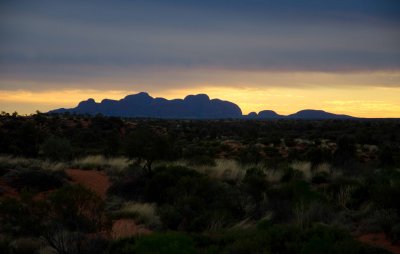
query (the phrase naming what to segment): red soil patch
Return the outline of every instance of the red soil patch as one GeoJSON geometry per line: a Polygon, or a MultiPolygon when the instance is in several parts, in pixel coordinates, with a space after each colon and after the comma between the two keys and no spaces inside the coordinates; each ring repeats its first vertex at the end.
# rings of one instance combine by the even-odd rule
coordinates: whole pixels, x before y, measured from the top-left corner
{"type": "Polygon", "coordinates": [[[147,234],[151,233],[151,230],[147,229],[144,225],[137,225],[133,219],[120,219],[115,221],[114,221],[111,232],[111,237],[114,239],[129,237],[139,235],[147,234]]]}
{"type": "Polygon", "coordinates": [[[0,189],[2,190],[2,194],[1,192],[0,195],[2,195],[8,197],[19,197],[19,195],[17,191],[11,187],[7,185],[4,181],[1,180],[1,177],[0,179],[0,189]]]}
{"type": "MultiPolygon", "coordinates": [[[[10,186],[6,183],[0,178],[0,190],[1,188],[0,196],[8,197],[11,198],[15,198],[19,199],[20,198],[20,194],[17,190],[10,186]]],[[[36,193],[33,199],[37,201],[40,200],[45,200],[49,193],[53,192],[55,190],[47,190],[49,191],[45,191],[36,193]]]]}
{"type": "Polygon", "coordinates": [[[385,237],[384,233],[368,233],[357,237],[358,240],[369,245],[370,245],[382,248],[392,252],[396,254],[400,254],[400,244],[393,244],[385,237]]]}
{"type": "Polygon", "coordinates": [[[111,184],[108,176],[103,172],[92,170],[70,169],[68,169],[65,171],[72,180],[73,181],[83,185],[87,187],[92,190],[104,199],[106,197],[106,193],[111,184]]]}

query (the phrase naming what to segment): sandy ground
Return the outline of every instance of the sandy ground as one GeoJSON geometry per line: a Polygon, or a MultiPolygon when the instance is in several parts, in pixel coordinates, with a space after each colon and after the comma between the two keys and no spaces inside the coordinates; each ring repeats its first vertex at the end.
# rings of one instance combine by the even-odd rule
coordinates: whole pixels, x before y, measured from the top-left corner
{"type": "Polygon", "coordinates": [[[106,198],[106,193],[111,184],[108,176],[103,172],[98,171],[94,170],[69,169],[68,169],[67,168],[66,172],[73,182],[76,182],[81,184],[87,187],[95,192],[101,197],[104,199],[106,198]]]}
{"type": "MultiPolygon", "coordinates": [[[[106,198],[106,193],[111,184],[108,176],[103,172],[95,170],[67,169],[66,172],[72,180],[74,182],[79,183],[89,188],[95,192],[104,199],[106,198]]],[[[138,225],[134,220],[130,219],[120,219],[113,222],[112,228],[110,234],[111,238],[115,239],[134,236],[139,235],[151,233],[152,232],[143,225],[138,225]]]]}
{"type": "Polygon", "coordinates": [[[358,237],[356,238],[360,241],[369,245],[380,247],[390,251],[396,254],[400,254],[400,244],[392,245],[390,241],[385,237],[384,233],[368,233],[370,234],[365,234],[358,237]]]}

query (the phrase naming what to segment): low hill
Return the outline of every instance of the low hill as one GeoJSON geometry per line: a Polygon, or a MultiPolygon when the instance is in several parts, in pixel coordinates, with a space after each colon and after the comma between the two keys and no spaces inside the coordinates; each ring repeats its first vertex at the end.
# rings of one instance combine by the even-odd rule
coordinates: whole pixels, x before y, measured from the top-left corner
{"type": "Polygon", "coordinates": [[[263,110],[258,113],[252,112],[247,115],[243,115],[239,106],[234,103],[217,99],[211,99],[205,94],[189,95],[182,99],[176,99],[170,100],[163,98],[153,98],[148,93],[142,92],[141,93],[129,95],[122,99],[118,100],[105,99],[98,103],[93,99],[90,99],[80,102],[77,107],[68,109],[62,108],[50,111],[49,113],[64,113],[68,112],[74,114],[87,114],[91,115],[102,114],[107,116],[130,117],[162,118],[175,119],[223,119],[230,118],[239,119],[243,118],[248,119],[352,119],[353,117],[346,115],[340,115],[318,110],[307,109],[287,116],[281,115],[271,110],[263,110]]]}

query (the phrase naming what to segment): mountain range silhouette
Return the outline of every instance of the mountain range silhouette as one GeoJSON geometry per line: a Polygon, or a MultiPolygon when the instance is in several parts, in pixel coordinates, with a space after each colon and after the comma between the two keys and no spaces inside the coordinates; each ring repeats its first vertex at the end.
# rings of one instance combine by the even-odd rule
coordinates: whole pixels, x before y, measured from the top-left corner
{"type": "Polygon", "coordinates": [[[311,110],[313,109],[302,110],[296,113],[288,115],[280,115],[271,110],[263,110],[258,113],[252,112],[247,115],[243,115],[239,106],[231,102],[218,99],[211,99],[205,94],[189,95],[182,99],[178,99],[168,100],[164,98],[154,98],[145,92],[139,92],[141,93],[129,95],[120,100],[103,99],[99,104],[92,98],[79,103],[77,107],[68,109],[62,108],[49,111],[49,113],[58,113],[85,114],[93,115],[102,114],[107,116],[130,117],[157,118],[180,119],[227,119],[225,118],[246,119],[352,119],[352,116],[335,114],[319,110],[311,110]]]}

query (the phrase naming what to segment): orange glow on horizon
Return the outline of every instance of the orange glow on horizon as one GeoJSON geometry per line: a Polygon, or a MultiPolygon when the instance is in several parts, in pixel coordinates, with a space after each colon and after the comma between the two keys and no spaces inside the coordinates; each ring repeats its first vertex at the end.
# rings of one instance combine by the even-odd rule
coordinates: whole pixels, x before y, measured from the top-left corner
{"type": "MultiPolygon", "coordinates": [[[[373,118],[400,117],[400,71],[351,72],[335,73],[311,72],[275,72],[232,70],[213,70],[193,69],[188,71],[177,70],[166,70],[153,73],[142,72],[142,78],[134,78],[129,74],[120,73],[118,77],[111,75],[107,78],[95,78],[88,80],[76,80],[76,83],[42,81],[42,90],[32,91],[28,89],[16,90],[0,88],[0,111],[12,112],[16,111],[22,114],[29,114],[39,110],[43,112],[61,107],[68,108],[75,107],[80,101],[92,98],[99,102],[105,98],[118,100],[129,94],[145,91],[154,97],[163,97],[168,99],[183,98],[187,95],[203,93],[207,94],[212,98],[217,98],[230,101],[237,104],[245,115],[253,111],[257,112],[268,109],[284,115],[291,114],[303,109],[320,109],[334,113],[373,118]],[[93,89],[71,88],[66,87],[84,87],[84,85],[93,89]],[[55,87],[65,87],[55,91],[55,87]]],[[[18,87],[37,87],[37,81],[15,80],[4,80],[0,79],[0,84],[18,85],[18,87]]]]}
{"type": "MultiPolygon", "coordinates": [[[[183,98],[189,94],[207,93],[212,99],[217,98],[230,101],[236,103],[242,110],[244,115],[253,111],[257,112],[268,109],[273,110],[280,114],[284,115],[294,113],[303,109],[320,109],[334,113],[341,114],[347,114],[360,117],[371,117],[375,118],[386,117],[400,117],[400,101],[398,100],[400,92],[400,88],[368,88],[364,89],[360,88],[343,89],[339,88],[319,88],[307,89],[285,88],[276,88],[264,89],[251,87],[239,88],[217,87],[200,87],[202,88],[168,90],[158,93],[149,93],[154,97],[163,97],[168,99],[183,98]]],[[[98,102],[105,98],[114,99],[118,100],[129,94],[140,92],[141,91],[110,90],[78,90],[49,91],[44,91],[36,92],[19,90],[17,91],[0,91],[0,110],[8,112],[18,111],[21,114],[28,114],[33,113],[37,110],[44,112],[49,110],[63,107],[68,108],[74,107],[81,101],[89,98],[93,98],[98,102]]]]}

